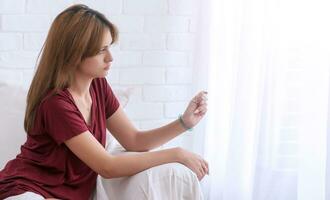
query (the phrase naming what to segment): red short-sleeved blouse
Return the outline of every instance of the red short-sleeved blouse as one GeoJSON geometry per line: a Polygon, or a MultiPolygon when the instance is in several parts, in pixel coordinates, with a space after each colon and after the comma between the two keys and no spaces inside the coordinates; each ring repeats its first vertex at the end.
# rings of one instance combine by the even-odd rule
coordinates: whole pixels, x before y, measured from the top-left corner
{"type": "Polygon", "coordinates": [[[75,104],[73,99],[66,88],[55,95],[47,95],[38,108],[34,126],[30,132],[34,134],[28,134],[26,143],[21,146],[21,153],[14,159],[8,162],[4,169],[0,173],[0,199],[30,191],[41,195],[47,198],[74,199],[88,199],[94,190],[97,176],[97,174],[93,171],[69,150],[63,142],[87,130],[89,130],[100,143],[105,147],[106,137],[106,119],[112,115],[119,108],[119,103],[111,89],[105,78],[97,78],[92,81],[90,89],[92,100],[91,125],[86,124],[85,120],[75,104]]]}

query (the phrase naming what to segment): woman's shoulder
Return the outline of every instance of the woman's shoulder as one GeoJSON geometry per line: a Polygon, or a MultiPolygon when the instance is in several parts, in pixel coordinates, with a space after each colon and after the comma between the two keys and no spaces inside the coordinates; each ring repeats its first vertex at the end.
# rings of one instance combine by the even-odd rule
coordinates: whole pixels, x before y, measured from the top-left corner
{"type": "Polygon", "coordinates": [[[46,109],[55,109],[59,107],[57,106],[74,106],[72,98],[69,93],[67,89],[61,89],[61,90],[54,91],[56,90],[49,91],[46,95],[42,100],[40,104],[41,106],[42,107],[46,109]]]}

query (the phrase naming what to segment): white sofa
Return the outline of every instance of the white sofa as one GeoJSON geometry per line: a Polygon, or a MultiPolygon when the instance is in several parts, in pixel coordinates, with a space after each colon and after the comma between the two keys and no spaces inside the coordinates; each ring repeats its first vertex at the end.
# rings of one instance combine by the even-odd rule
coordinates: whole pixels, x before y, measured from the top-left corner
{"type": "MultiPolygon", "coordinates": [[[[97,180],[97,187],[91,199],[96,200],[104,200],[108,199],[121,200],[131,199],[140,200],[148,199],[167,200],[177,200],[186,199],[192,200],[203,199],[200,184],[195,174],[188,168],[178,163],[171,163],[154,167],[130,177],[117,178],[113,179],[104,179],[99,176],[97,180]]],[[[17,86],[10,86],[0,82],[0,129],[0,171],[4,167],[7,162],[15,157],[20,152],[20,146],[26,141],[26,135],[23,128],[23,123],[25,108],[26,95],[27,91],[17,86]]],[[[112,136],[108,133],[106,147],[107,151],[113,154],[133,153],[137,152],[126,152],[112,136]]],[[[126,105],[129,98],[126,92],[117,90],[115,93],[122,105],[126,105]]]]}

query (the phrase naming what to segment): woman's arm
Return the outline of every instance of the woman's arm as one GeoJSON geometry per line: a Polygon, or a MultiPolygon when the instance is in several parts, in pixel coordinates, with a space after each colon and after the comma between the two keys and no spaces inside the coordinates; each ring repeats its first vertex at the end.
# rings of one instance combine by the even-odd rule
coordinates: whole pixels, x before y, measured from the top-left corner
{"type": "MultiPolygon", "coordinates": [[[[147,151],[156,148],[174,138],[179,135],[185,131],[185,129],[179,121],[180,120],[176,120],[162,127],[146,131],[140,131],[135,128],[126,115],[121,107],[107,120],[107,128],[111,133],[119,142],[126,150],[133,151],[147,151]]],[[[187,108],[182,117],[184,122],[188,127],[192,127],[196,125],[202,118],[205,114],[207,110],[206,97],[206,92],[201,92],[193,98],[190,102],[187,108]]]]}
{"type": "Polygon", "coordinates": [[[179,120],[176,120],[166,125],[159,128],[154,129],[146,131],[141,131],[136,139],[137,139],[137,144],[138,144],[136,148],[137,151],[147,151],[158,147],[169,141],[179,135],[185,131],[184,127],[180,124],[179,120]]]}
{"type": "Polygon", "coordinates": [[[93,170],[102,176],[106,178],[112,178],[126,176],[130,176],[149,168],[159,165],[172,162],[179,162],[179,148],[174,148],[160,151],[126,155],[112,155],[107,152],[103,147],[94,137],[88,130],[66,141],[65,143],[70,150],[93,170]]]}
{"type": "Polygon", "coordinates": [[[183,164],[195,172],[198,178],[202,179],[207,172],[208,174],[208,167],[207,162],[197,155],[186,151],[180,148],[174,148],[165,150],[127,155],[110,155],[88,130],[82,133],[70,139],[65,142],[66,146],[81,160],[93,170],[105,178],[112,178],[130,176],[152,167],[171,162],[178,162],[183,164]]]}
{"type": "Polygon", "coordinates": [[[112,134],[126,150],[133,151],[147,151],[157,147],[167,142],[175,137],[185,131],[185,130],[182,126],[178,120],[173,121],[173,122],[161,127],[152,130],[144,131],[140,131],[135,128],[126,115],[122,108],[118,108],[118,109],[107,121],[107,128],[112,134]]]}

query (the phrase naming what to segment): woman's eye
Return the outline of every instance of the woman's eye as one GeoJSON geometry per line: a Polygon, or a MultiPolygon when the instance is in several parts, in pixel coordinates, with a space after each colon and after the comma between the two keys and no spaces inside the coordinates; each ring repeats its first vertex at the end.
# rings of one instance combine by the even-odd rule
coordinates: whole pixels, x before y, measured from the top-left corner
{"type": "Polygon", "coordinates": [[[98,54],[104,53],[106,51],[105,47],[104,49],[99,50],[98,54]]]}
{"type": "Polygon", "coordinates": [[[100,53],[98,54],[103,53],[108,49],[110,48],[108,47],[106,47],[102,49],[98,52],[100,53]]]}

